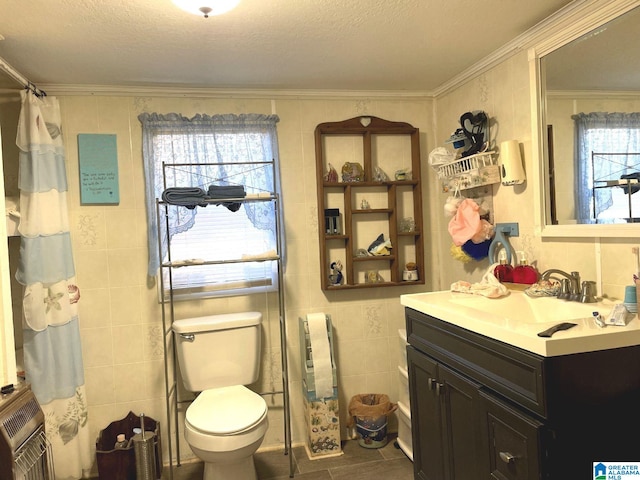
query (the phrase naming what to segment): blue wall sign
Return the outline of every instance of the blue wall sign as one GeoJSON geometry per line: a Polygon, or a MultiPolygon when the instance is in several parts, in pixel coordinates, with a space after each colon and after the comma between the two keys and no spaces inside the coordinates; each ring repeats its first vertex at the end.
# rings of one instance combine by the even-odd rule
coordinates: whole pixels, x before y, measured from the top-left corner
{"type": "Polygon", "coordinates": [[[117,157],[117,139],[115,134],[78,134],[78,146],[81,204],[119,204],[118,162],[117,157]]]}

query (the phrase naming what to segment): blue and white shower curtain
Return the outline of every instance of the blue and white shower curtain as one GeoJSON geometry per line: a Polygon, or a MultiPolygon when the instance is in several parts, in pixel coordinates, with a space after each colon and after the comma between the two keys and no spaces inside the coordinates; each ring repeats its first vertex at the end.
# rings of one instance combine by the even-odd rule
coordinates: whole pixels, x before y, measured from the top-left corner
{"type": "Polygon", "coordinates": [[[78,320],[78,303],[80,292],[76,284],[69,227],[67,204],[67,182],[59,103],[54,97],[39,98],[30,91],[23,91],[21,109],[16,143],[19,149],[19,179],[21,220],[19,230],[21,236],[20,257],[16,278],[24,287],[23,310],[24,363],[26,378],[45,414],[47,438],[52,443],[56,480],[82,479],[83,471],[92,467],[84,376],[78,320]]]}

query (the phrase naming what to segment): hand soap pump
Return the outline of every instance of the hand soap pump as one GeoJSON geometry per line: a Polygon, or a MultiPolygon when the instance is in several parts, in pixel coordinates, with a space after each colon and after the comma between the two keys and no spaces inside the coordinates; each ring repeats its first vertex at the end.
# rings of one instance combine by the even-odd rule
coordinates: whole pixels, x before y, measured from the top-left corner
{"type": "Polygon", "coordinates": [[[507,254],[505,250],[501,250],[499,254],[499,264],[495,267],[494,272],[494,276],[502,283],[509,282],[513,282],[513,268],[511,264],[507,262],[507,254]]]}
{"type": "Polygon", "coordinates": [[[530,285],[536,283],[538,279],[538,273],[536,269],[532,266],[528,264],[525,253],[522,251],[518,251],[517,254],[518,260],[518,264],[513,270],[513,283],[526,284],[530,285]]]}

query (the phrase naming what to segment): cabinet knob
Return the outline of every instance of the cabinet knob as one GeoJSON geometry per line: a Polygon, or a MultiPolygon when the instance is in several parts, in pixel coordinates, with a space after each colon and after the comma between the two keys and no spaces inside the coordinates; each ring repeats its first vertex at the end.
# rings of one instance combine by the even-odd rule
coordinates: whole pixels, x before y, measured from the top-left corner
{"type": "Polygon", "coordinates": [[[515,456],[513,455],[509,452],[499,452],[500,459],[506,463],[509,464],[515,462],[515,456]]]}
{"type": "Polygon", "coordinates": [[[444,384],[440,383],[436,383],[435,385],[436,395],[440,396],[442,392],[441,391],[441,390],[444,386],[444,384]]]}
{"type": "Polygon", "coordinates": [[[428,381],[428,388],[429,390],[433,390],[434,388],[435,379],[431,378],[429,378],[428,381]]]}

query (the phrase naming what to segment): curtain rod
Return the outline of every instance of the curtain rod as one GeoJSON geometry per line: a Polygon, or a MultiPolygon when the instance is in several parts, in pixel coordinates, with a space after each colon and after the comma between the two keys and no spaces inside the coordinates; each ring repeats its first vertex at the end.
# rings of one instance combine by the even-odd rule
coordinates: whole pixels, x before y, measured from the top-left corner
{"type": "Polygon", "coordinates": [[[23,85],[25,89],[31,90],[37,97],[42,97],[46,96],[46,92],[40,89],[15,69],[2,58],[0,56],[0,70],[4,71],[10,77],[19,83],[23,85]]]}

